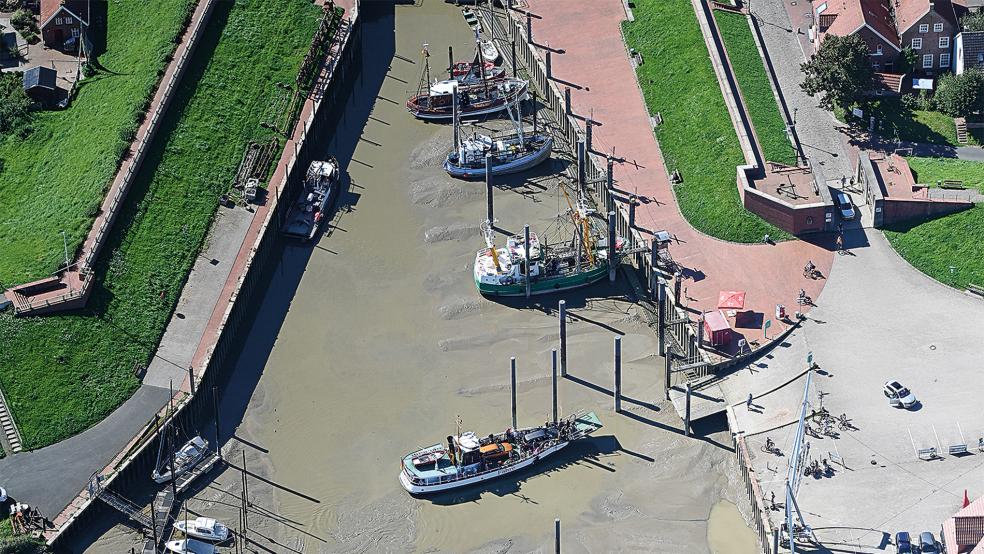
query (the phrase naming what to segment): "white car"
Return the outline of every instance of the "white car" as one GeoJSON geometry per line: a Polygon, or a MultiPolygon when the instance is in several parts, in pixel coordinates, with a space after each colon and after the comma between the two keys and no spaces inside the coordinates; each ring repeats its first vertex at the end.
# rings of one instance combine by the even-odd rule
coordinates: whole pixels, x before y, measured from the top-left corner
{"type": "Polygon", "coordinates": [[[896,407],[902,407],[907,409],[912,407],[916,404],[917,400],[914,394],[897,381],[887,381],[884,386],[883,392],[889,400],[891,406],[896,407]]]}
{"type": "Polygon", "coordinates": [[[837,192],[834,197],[835,203],[840,213],[842,219],[847,220],[852,220],[855,216],[855,211],[849,197],[844,192],[837,192]]]}

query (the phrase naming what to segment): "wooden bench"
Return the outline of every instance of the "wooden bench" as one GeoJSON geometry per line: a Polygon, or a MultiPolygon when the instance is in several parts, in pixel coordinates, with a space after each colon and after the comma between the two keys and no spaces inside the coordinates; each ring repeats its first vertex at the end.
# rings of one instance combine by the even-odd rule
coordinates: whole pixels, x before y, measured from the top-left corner
{"type": "Polygon", "coordinates": [[[976,284],[971,283],[967,285],[966,290],[971,293],[984,298],[984,287],[976,284]]]}

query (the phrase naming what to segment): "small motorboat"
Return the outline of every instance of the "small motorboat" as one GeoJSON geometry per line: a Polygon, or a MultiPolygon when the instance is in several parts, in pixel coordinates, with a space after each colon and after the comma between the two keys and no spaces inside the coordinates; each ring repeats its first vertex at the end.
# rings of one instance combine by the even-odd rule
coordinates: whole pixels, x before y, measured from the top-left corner
{"type": "Polygon", "coordinates": [[[216,554],[219,552],[218,548],[211,544],[193,539],[182,539],[180,540],[175,540],[165,543],[166,550],[172,552],[180,554],[216,554]]]}
{"type": "Polygon", "coordinates": [[[201,461],[207,450],[208,442],[199,436],[196,436],[189,441],[176,452],[173,454],[174,464],[173,472],[171,466],[171,460],[169,456],[164,456],[163,464],[160,468],[154,470],[152,476],[155,482],[160,483],[164,483],[169,482],[172,478],[176,478],[188,471],[201,461]]]}
{"type": "Polygon", "coordinates": [[[229,538],[229,529],[224,525],[211,518],[199,517],[193,520],[179,520],[174,523],[174,527],[186,535],[195,539],[199,539],[211,542],[223,542],[229,538]]]}
{"type": "Polygon", "coordinates": [[[494,63],[500,58],[500,54],[497,48],[491,40],[482,40],[480,43],[480,47],[483,58],[488,62],[494,63]]]}

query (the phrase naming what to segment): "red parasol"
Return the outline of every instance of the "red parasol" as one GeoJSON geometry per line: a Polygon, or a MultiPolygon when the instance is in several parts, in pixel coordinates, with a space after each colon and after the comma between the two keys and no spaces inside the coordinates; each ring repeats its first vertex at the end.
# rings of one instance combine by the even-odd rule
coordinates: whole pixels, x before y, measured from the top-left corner
{"type": "Polygon", "coordinates": [[[742,310],[744,307],[745,295],[746,295],[745,291],[720,291],[717,306],[720,309],[727,309],[742,310]]]}

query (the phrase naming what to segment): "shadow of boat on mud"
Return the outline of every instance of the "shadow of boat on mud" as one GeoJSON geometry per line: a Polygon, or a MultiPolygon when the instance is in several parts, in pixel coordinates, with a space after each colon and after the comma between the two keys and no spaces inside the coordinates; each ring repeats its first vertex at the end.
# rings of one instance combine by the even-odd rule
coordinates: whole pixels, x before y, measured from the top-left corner
{"type": "MultiPolygon", "coordinates": [[[[556,472],[578,465],[584,465],[614,473],[616,468],[600,459],[604,456],[616,454],[623,450],[617,438],[613,434],[596,437],[589,437],[576,441],[544,460],[518,471],[490,481],[447,492],[428,495],[414,495],[421,500],[425,500],[437,505],[448,506],[480,501],[484,493],[491,493],[500,497],[517,494],[521,490],[523,483],[534,478],[545,478],[556,472]]],[[[526,501],[536,503],[536,499],[523,496],[526,501]]]]}

